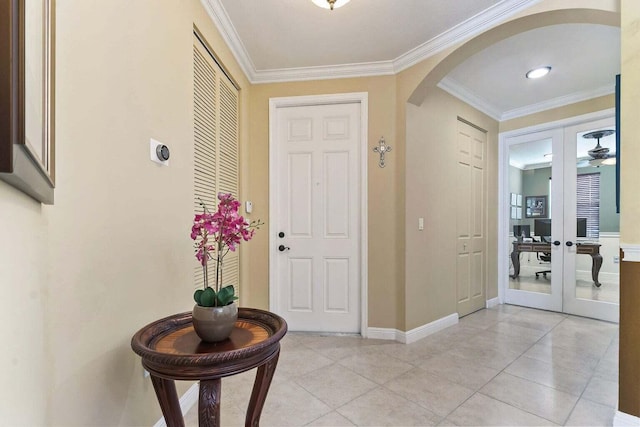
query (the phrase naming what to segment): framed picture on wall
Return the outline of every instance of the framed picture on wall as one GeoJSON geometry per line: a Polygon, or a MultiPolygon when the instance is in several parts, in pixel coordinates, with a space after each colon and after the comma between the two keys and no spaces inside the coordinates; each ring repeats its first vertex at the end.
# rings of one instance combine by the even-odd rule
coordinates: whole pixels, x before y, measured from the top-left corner
{"type": "Polygon", "coordinates": [[[54,153],[54,14],[55,0],[6,0],[0,2],[0,179],[44,204],[53,204],[55,160],[54,153]]]}
{"type": "Polygon", "coordinates": [[[547,196],[525,196],[525,218],[546,218],[548,214],[547,213],[547,196]]]}

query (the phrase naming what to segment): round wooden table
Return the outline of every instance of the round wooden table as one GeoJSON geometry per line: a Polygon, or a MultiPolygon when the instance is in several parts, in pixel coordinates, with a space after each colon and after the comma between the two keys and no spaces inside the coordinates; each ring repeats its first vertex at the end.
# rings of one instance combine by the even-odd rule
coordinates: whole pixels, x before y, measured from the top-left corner
{"type": "Polygon", "coordinates": [[[287,324],[282,318],[268,311],[246,308],[238,308],[238,319],[229,339],[216,343],[203,343],[193,329],[191,312],[182,313],[158,320],[144,327],[133,336],[131,343],[132,349],[142,357],[142,364],[149,371],[155,391],[168,427],[183,427],[184,423],[175,386],[174,380],[200,380],[198,409],[200,426],[220,426],[221,378],[243,372],[258,367],[245,421],[245,426],[258,426],[261,413],[268,390],[276,368],[280,350],[280,340],[287,332],[287,324]]]}

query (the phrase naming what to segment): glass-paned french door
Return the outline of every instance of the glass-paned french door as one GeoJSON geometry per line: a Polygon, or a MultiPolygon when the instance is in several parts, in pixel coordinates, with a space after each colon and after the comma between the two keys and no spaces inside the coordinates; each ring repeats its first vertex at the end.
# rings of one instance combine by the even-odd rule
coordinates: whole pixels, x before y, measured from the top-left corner
{"type": "Polygon", "coordinates": [[[517,135],[505,138],[506,165],[504,196],[508,206],[504,206],[508,221],[502,221],[509,228],[501,233],[508,255],[508,272],[503,271],[504,302],[618,322],[619,311],[619,248],[619,220],[615,205],[615,123],[612,117],[547,130],[517,135]]]}

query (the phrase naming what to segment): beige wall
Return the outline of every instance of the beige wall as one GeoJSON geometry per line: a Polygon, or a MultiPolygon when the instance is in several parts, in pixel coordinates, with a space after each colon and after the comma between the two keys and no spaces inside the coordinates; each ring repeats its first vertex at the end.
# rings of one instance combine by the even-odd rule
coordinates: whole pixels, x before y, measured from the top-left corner
{"type": "Polygon", "coordinates": [[[551,122],[578,116],[608,109],[615,108],[615,95],[612,94],[564,106],[521,117],[501,122],[499,123],[500,132],[505,132],[528,127],[551,122]]]}
{"type": "MultiPolygon", "coordinates": [[[[136,330],[155,319],[192,308],[192,243],[189,238],[193,201],[193,126],[192,37],[194,22],[243,88],[241,104],[245,109],[249,86],[198,0],[115,0],[94,2],[57,1],[57,182],[55,206],[45,207],[43,218],[34,218],[36,225],[47,221],[49,269],[39,273],[47,276],[43,291],[47,296],[44,332],[50,357],[51,376],[48,386],[48,425],[153,425],[161,416],[149,378],[144,379],[139,357],[130,350],[130,339],[136,330]],[[149,137],[169,145],[171,152],[170,167],[161,167],[149,160],[149,137]]],[[[184,391],[189,384],[183,382],[179,391],[184,391]]],[[[246,125],[241,136],[246,141],[246,125]]]]}
{"type": "MultiPolygon", "coordinates": [[[[458,194],[451,190],[457,180],[457,122],[460,117],[487,131],[487,157],[486,178],[488,209],[484,225],[495,232],[497,220],[497,162],[498,122],[438,88],[434,88],[419,107],[407,104],[406,187],[406,291],[406,329],[412,329],[457,312],[456,283],[456,210],[458,194]],[[419,216],[425,218],[425,231],[418,231],[417,225],[419,216]]],[[[486,228],[487,250],[485,254],[491,265],[496,258],[497,244],[495,233],[486,228]]],[[[497,296],[497,282],[496,269],[492,268],[486,278],[488,299],[497,296]]]]}
{"type": "Polygon", "coordinates": [[[640,95],[640,37],[640,2],[632,0],[623,0],[622,28],[621,41],[622,45],[621,66],[621,128],[620,132],[621,142],[621,243],[640,245],[640,227],[638,219],[640,215],[640,198],[638,194],[638,184],[640,180],[640,170],[634,160],[640,159],[640,124],[638,120],[640,109],[639,105],[640,95]],[[630,161],[624,159],[635,159],[630,161]]]}
{"type": "Polygon", "coordinates": [[[48,389],[48,373],[51,367],[45,332],[46,324],[45,310],[50,301],[46,280],[48,230],[46,217],[42,213],[42,205],[3,182],[0,182],[0,284],[2,291],[0,302],[0,335],[3,339],[0,361],[2,368],[2,386],[0,390],[0,425],[43,425],[46,421],[46,404],[48,389]]]}

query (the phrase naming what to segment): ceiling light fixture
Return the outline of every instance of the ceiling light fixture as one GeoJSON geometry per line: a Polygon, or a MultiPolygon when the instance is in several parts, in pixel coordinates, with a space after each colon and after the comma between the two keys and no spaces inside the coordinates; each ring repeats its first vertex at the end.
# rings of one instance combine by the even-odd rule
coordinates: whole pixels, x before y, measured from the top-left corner
{"type": "Polygon", "coordinates": [[[312,0],[313,3],[321,8],[333,10],[334,8],[338,8],[343,6],[349,2],[351,0],[312,0]]]}
{"type": "Polygon", "coordinates": [[[535,79],[540,78],[546,75],[551,71],[551,67],[549,66],[545,66],[543,67],[539,67],[531,70],[526,73],[526,78],[531,79],[535,79]]]}

